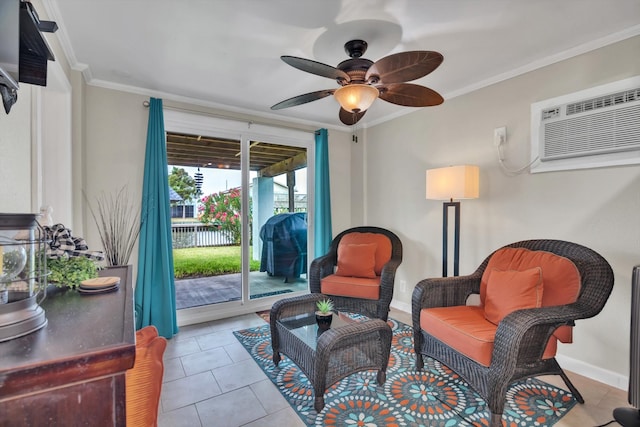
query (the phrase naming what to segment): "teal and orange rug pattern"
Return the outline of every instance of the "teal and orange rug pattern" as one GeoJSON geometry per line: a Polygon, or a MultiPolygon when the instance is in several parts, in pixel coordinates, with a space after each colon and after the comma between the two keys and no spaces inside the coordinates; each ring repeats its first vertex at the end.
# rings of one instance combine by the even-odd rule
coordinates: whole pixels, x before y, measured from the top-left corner
{"type": "MultiPolygon", "coordinates": [[[[313,408],[314,399],[312,387],[306,377],[291,360],[284,356],[278,367],[273,365],[269,325],[261,326],[234,332],[234,334],[302,419],[309,426],[405,426],[409,427],[428,426],[487,426],[490,413],[485,403],[475,391],[455,373],[435,360],[427,359],[423,371],[415,371],[411,328],[406,324],[390,319],[389,323],[393,330],[392,346],[386,381],[383,386],[376,385],[376,371],[366,371],[354,374],[331,386],[325,393],[325,406],[319,414],[313,408]]],[[[506,427],[539,426],[552,426],[575,405],[576,401],[570,393],[536,379],[530,379],[513,384],[508,391],[503,423],[506,427]]]]}

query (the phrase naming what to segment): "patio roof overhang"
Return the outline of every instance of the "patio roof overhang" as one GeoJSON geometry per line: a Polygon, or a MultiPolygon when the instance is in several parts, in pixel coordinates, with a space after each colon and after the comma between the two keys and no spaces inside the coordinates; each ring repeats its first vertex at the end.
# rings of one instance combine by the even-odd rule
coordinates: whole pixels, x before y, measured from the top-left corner
{"type": "MultiPolygon", "coordinates": [[[[224,169],[230,169],[241,170],[241,148],[240,141],[236,140],[199,135],[193,135],[181,133],[167,132],[166,142],[167,150],[167,160],[169,165],[224,169]]],[[[258,172],[258,176],[266,177],[275,176],[307,167],[307,154],[305,148],[288,146],[259,141],[252,141],[250,145],[249,166],[250,170],[258,172]]]]}

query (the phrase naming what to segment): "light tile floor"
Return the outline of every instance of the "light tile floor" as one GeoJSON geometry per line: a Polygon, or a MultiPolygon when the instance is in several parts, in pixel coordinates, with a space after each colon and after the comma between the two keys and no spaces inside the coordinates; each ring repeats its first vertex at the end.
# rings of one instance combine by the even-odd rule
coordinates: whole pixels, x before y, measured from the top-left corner
{"type": "MultiPolygon", "coordinates": [[[[180,328],[180,332],[169,341],[164,358],[165,370],[159,417],[159,427],[233,427],[237,426],[290,427],[304,426],[301,420],[243,347],[233,335],[233,331],[265,324],[264,320],[254,313],[180,328]]],[[[570,377],[585,399],[585,405],[577,405],[555,426],[560,427],[593,427],[611,421],[613,408],[627,405],[626,392],[569,372],[570,377]]],[[[392,309],[391,316],[410,325],[410,314],[392,309]]],[[[564,388],[561,378],[549,376],[541,379],[564,388]]]]}

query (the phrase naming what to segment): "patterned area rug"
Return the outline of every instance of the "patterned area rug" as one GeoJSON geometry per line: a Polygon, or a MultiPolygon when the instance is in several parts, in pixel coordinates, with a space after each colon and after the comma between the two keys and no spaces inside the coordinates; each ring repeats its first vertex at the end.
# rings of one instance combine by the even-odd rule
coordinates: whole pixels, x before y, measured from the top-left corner
{"type": "Polygon", "coordinates": [[[259,311],[255,313],[259,316],[268,323],[270,322],[270,310],[265,310],[263,311],[259,311]]]}
{"type": "MultiPolygon", "coordinates": [[[[484,401],[456,374],[445,366],[431,359],[426,359],[423,371],[415,371],[411,328],[407,324],[389,319],[393,332],[392,346],[386,382],[383,386],[376,386],[376,371],[366,371],[354,374],[331,386],[325,393],[325,406],[319,414],[313,408],[313,390],[306,377],[291,360],[284,356],[278,367],[273,365],[269,325],[260,326],[233,333],[276,386],[305,423],[309,426],[337,426],[342,425],[365,426],[487,426],[490,413],[484,401]]],[[[572,395],[568,392],[536,379],[516,383],[508,390],[503,423],[507,426],[552,426],[577,403],[572,395]]]]}

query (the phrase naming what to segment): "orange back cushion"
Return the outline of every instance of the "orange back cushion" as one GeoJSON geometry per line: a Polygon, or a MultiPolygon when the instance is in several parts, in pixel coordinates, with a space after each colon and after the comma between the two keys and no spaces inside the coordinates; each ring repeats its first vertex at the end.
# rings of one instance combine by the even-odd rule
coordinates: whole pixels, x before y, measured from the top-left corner
{"type": "Polygon", "coordinates": [[[347,234],[341,238],[338,248],[339,252],[342,245],[355,244],[376,244],[375,259],[374,270],[376,275],[380,275],[383,267],[391,259],[392,247],[390,239],[386,235],[375,233],[368,233],[355,232],[347,234]]]}
{"type": "Polygon", "coordinates": [[[504,317],[513,311],[521,309],[541,307],[543,292],[542,272],[540,267],[535,267],[530,269],[522,271],[510,270],[505,271],[501,270],[493,269],[490,274],[487,286],[484,310],[486,319],[497,325],[504,317]]]}
{"type": "Polygon", "coordinates": [[[568,304],[576,301],[581,287],[581,279],[579,271],[573,262],[566,258],[549,252],[541,251],[533,251],[523,248],[504,248],[495,252],[489,261],[481,279],[480,298],[485,305],[487,285],[491,273],[494,269],[501,270],[511,270],[522,271],[537,267],[541,269],[544,289],[541,306],[551,306],[568,304]]]}
{"type": "Polygon", "coordinates": [[[341,244],[338,248],[337,269],[335,275],[341,276],[371,278],[375,278],[376,274],[374,270],[375,264],[375,257],[378,246],[374,243],[366,244],[341,244]]]}
{"type": "MultiPolygon", "coordinates": [[[[488,279],[493,269],[504,270],[516,270],[521,271],[540,266],[542,273],[543,289],[542,302],[541,306],[551,306],[568,304],[576,301],[581,288],[581,279],[579,271],[573,262],[566,258],[546,251],[534,251],[524,248],[502,248],[494,253],[490,259],[481,279],[480,297],[483,305],[485,304],[488,279]]],[[[557,329],[554,335],[563,342],[568,343],[572,341],[572,328],[563,326],[557,329]]]]}

